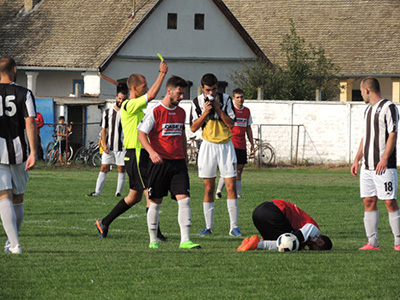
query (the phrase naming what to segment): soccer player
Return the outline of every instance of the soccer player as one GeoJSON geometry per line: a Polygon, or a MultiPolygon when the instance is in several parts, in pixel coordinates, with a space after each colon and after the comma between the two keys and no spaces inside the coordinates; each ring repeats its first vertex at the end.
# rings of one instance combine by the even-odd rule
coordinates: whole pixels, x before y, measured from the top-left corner
{"type": "Polygon", "coordinates": [[[351,167],[351,175],[357,176],[359,161],[363,158],[360,177],[360,194],[363,199],[364,207],[364,224],[368,242],[358,250],[379,250],[378,233],[379,214],[377,204],[378,199],[384,200],[389,216],[389,221],[394,237],[394,250],[400,251],[400,213],[397,201],[397,188],[398,184],[397,175],[396,147],[399,116],[397,107],[390,101],[381,97],[379,81],[373,77],[366,77],[361,82],[360,86],[361,94],[366,104],[368,104],[364,114],[365,126],[364,136],[361,140],[360,146],[353,163],[351,167]]]}
{"type": "Polygon", "coordinates": [[[36,161],[37,141],[37,129],[35,120],[36,114],[35,100],[31,91],[14,83],[16,77],[17,67],[14,59],[8,56],[4,56],[0,58],[0,214],[3,227],[8,239],[5,244],[5,252],[16,254],[22,253],[18,234],[22,221],[24,213],[23,204],[23,199],[28,180],[28,171],[34,167],[36,161]],[[26,136],[29,142],[29,146],[26,142],[26,136]],[[28,156],[28,147],[30,151],[28,156]]]}
{"type": "MultiPolygon", "coordinates": [[[[233,101],[235,110],[236,118],[235,126],[231,130],[233,136],[232,141],[234,146],[237,159],[237,174],[236,181],[237,195],[238,199],[242,198],[241,194],[242,187],[242,183],[241,179],[244,167],[247,163],[246,140],[246,134],[251,146],[250,151],[250,155],[254,155],[254,143],[252,130],[251,125],[253,124],[251,114],[249,109],[243,105],[245,98],[244,91],[239,88],[233,91],[233,101]]],[[[215,198],[219,200],[222,196],[222,192],[225,185],[224,178],[220,177],[215,198]]]]}
{"type": "Polygon", "coordinates": [[[254,225],[262,236],[262,240],[256,235],[244,239],[242,243],[238,248],[238,251],[259,250],[277,250],[276,241],[281,234],[288,233],[293,233],[298,239],[300,243],[300,249],[304,249],[307,245],[310,250],[330,250],[332,247],[332,243],[329,237],[320,234],[319,226],[315,220],[304,211],[299,208],[294,204],[280,199],[264,202],[255,208],[252,216],[254,225]]]}
{"type": "Polygon", "coordinates": [[[200,245],[192,242],[189,238],[191,223],[190,196],[190,186],[186,158],[187,153],[186,148],[187,144],[185,130],[185,110],[178,106],[184,95],[187,84],[185,80],[176,76],[172,76],[166,83],[167,92],[163,100],[157,105],[148,111],[142,122],[138,127],[139,133],[139,140],[148,153],[151,160],[149,163],[149,192],[150,204],[147,217],[148,228],[150,239],[149,248],[158,249],[157,232],[159,213],[163,197],[170,191],[172,199],[178,200],[178,222],[180,227],[181,239],[179,248],[188,249],[200,248],[200,245]]]}
{"type": "Polygon", "coordinates": [[[232,101],[229,95],[222,93],[218,93],[218,80],[215,75],[210,73],[204,75],[201,80],[201,88],[203,93],[197,97],[192,101],[190,115],[190,128],[193,133],[202,128],[202,133],[203,141],[198,154],[198,161],[199,177],[203,178],[204,188],[203,208],[206,226],[200,233],[201,235],[212,234],[214,223],[214,204],[215,182],[217,175],[217,167],[220,171],[220,176],[224,178],[227,192],[227,204],[230,220],[230,229],[229,234],[233,236],[242,236],[238,224],[238,201],[236,191],[237,161],[233,145],[231,140],[232,134],[229,129],[233,128],[236,119],[232,101]]]}
{"type": "Polygon", "coordinates": [[[107,177],[107,174],[110,170],[110,164],[116,164],[118,169],[118,174],[117,187],[115,196],[120,198],[125,181],[125,170],[124,163],[125,151],[123,147],[123,134],[121,122],[120,108],[123,102],[127,98],[126,91],[120,91],[116,97],[116,102],[114,106],[105,110],[103,114],[101,125],[102,129],[101,134],[103,148],[101,169],[98,176],[95,191],[86,195],[90,197],[100,196],[103,187],[107,177]]]}
{"type": "MultiPolygon", "coordinates": [[[[138,140],[138,133],[137,126],[142,121],[144,114],[143,110],[147,108],[147,104],[155,98],[168,71],[168,66],[165,61],[161,61],[159,68],[159,74],[155,82],[149,90],[146,79],[143,75],[137,74],[131,74],[128,79],[127,83],[130,94],[129,99],[124,101],[120,109],[121,118],[121,122],[124,134],[124,146],[126,151],[125,158],[125,168],[129,178],[130,192],[125,198],[121,199],[105,218],[96,220],[96,227],[99,233],[99,238],[106,238],[110,224],[119,216],[136,204],[140,202],[144,191],[147,199],[147,171],[149,159],[149,155],[138,140]]],[[[159,240],[166,240],[159,230],[158,234],[159,240]]]]}

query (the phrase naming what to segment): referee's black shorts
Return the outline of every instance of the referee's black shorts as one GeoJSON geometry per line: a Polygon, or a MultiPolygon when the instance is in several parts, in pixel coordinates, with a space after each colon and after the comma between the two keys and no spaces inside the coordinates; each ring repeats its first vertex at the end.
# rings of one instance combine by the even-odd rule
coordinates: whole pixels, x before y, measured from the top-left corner
{"type": "Polygon", "coordinates": [[[129,185],[130,189],[138,191],[142,191],[146,189],[148,185],[148,173],[149,157],[148,152],[144,149],[140,149],[140,151],[136,151],[136,149],[127,149],[124,160],[125,164],[125,169],[128,175],[129,179],[129,185]]]}
{"type": "Polygon", "coordinates": [[[149,166],[149,199],[159,199],[164,197],[168,195],[168,191],[172,192],[171,193],[171,198],[176,200],[176,195],[185,195],[190,196],[190,185],[186,161],[183,159],[175,160],[171,160],[163,159],[163,164],[154,164],[150,159],[149,166]]]}
{"type": "Polygon", "coordinates": [[[281,234],[293,232],[293,228],[286,217],[278,207],[272,202],[264,202],[255,208],[252,216],[254,225],[262,236],[264,240],[276,240],[281,234]]]}
{"type": "Polygon", "coordinates": [[[241,149],[235,148],[235,151],[237,159],[237,164],[243,164],[241,165],[247,164],[247,153],[246,149],[241,149]]]}

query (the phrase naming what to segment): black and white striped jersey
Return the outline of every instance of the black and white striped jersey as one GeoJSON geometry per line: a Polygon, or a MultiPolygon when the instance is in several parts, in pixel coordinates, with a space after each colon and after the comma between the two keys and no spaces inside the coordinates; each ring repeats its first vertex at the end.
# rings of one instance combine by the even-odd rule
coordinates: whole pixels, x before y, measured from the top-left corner
{"type": "Polygon", "coordinates": [[[31,91],[14,83],[9,84],[0,84],[0,164],[20,164],[27,160],[28,154],[28,143],[26,137],[25,118],[30,117],[36,117],[36,109],[34,96],[31,91]]]}
{"type": "Polygon", "coordinates": [[[107,139],[107,145],[111,151],[123,151],[123,133],[122,129],[121,120],[120,110],[116,110],[114,106],[105,110],[102,118],[101,127],[108,130],[107,139]]]}
{"type": "MultiPolygon", "coordinates": [[[[363,155],[365,168],[369,170],[374,170],[382,157],[385,150],[388,137],[391,132],[398,132],[398,128],[399,114],[396,105],[386,99],[382,99],[373,106],[369,105],[366,109],[364,115],[365,125],[365,129],[363,143],[363,155]]],[[[387,168],[396,168],[397,163],[396,158],[396,147],[389,158],[387,168]]]]}

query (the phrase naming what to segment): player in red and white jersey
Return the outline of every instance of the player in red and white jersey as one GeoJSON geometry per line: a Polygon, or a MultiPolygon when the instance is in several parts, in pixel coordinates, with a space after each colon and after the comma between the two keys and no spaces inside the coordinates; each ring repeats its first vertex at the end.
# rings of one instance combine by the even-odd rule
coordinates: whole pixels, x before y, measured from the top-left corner
{"type": "Polygon", "coordinates": [[[315,220],[303,210],[299,208],[294,204],[280,199],[264,202],[255,208],[252,216],[254,225],[262,236],[262,241],[256,234],[250,238],[246,238],[239,247],[237,251],[257,250],[277,250],[276,241],[281,234],[288,233],[293,233],[298,239],[300,243],[300,249],[304,249],[306,245],[311,250],[330,250],[332,247],[332,243],[329,237],[320,234],[319,226],[315,220]]]}
{"type": "Polygon", "coordinates": [[[179,248],[188,249],[200,248],[200,245],[190,241],[191,214],[190,205],[190,185],[186,160],[186,153],[185,112],[182,108],[178,106],[183,97],[187,84],[185,80],[175,75],[168,79],[166,86],[167,90],[166,95],[160,104],[149,110],[138,127],[139,133],[138,137],[140,142],[149,155],[150,160],[149,167],[148,191],[150,200],[150,204],[147,216],[148,228],[150,239],[149,248],[157,249],[159,247],[157,239],[157,232],[159,213],[163,197],[167,196],[169,190],[171,194],[171,198],[177,200],[178,204],[178,222],[180,227],[181,237],[179,248]]]}
{"type": "Polygon", "coordinates": [[[34,97],[31,91],[14,83],[16,77],[17,67],[14,59],[8,56],[4,56],[0,58],[0,215],[3,227],[8,239],[5,244],[5,251],[14,254],[18,254],[22,253],[18,233],[24,215],[23,202],[23,198],[28,180],[28,171],[34,167],[36,161],[37,145],[37,128],[35,120],[36,112],[34,97]],[[26,141],[26,136],[29,142],[29,146],[26,141]],[[28,146],[30,151],[28,154],[28,146]]]}
{"type": "MultiPolygon", "coordinates": [[[[254,155],[254,144],[253,135],[251,127],[252,123],[253,123],[250,110],[243,105],[245,99],[244,90],[238,88],[233,91],[233,100],[236,117],[236,121],[234,127],[230,129],[232,133],[232,142],[235,149],[237,160],[237,170],[236,183],[237,195],[238,199],[242,199],[242,183],[241,179],[244,167],[247,162],[246,139],[246,134],[251,146],[250,151],[250,155],[254,155]]],[[[216,199],[220,199],[222,196],[222,192],[225,185],[224,178],[220,177],[217,189],[216,195],[216,199]]]]}

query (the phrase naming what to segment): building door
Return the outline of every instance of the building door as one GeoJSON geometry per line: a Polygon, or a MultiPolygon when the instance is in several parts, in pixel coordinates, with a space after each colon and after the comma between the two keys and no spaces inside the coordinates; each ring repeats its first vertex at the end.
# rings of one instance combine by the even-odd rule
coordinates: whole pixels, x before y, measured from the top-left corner
{"type": "Polygon", "coordinates": [[[79,148],[85,145],[86,135],[86,106],[79,105],[68,105],[68,121],[73,123],[72,130],[72,134],[69,139],[71,145],[75,152],[79,148]]]}

